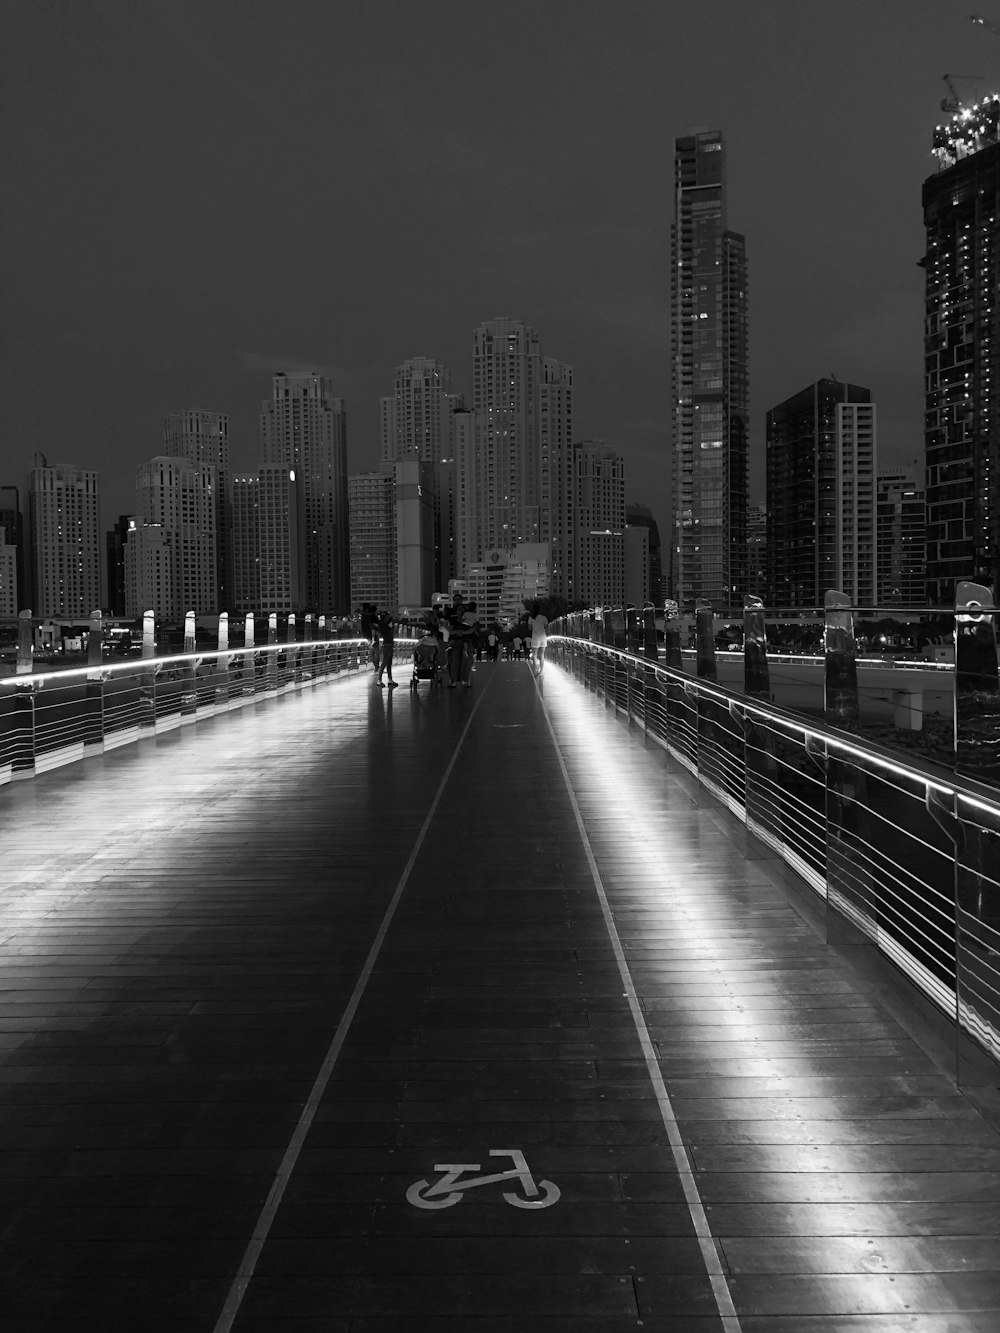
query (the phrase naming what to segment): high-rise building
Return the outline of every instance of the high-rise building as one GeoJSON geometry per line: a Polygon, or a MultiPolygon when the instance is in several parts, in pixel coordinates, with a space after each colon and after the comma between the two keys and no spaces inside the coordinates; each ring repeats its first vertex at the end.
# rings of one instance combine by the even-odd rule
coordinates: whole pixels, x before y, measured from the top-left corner
{"type": "Polygon", "coordinates": [[[107,606],[112,616],[123,616],[127,614],[125,552],[130,530],[135,526],[129,515],[120,515],[114,527],[106,532],[106,555],[107,606]]]}
{"type": "Polygon", "coordinates": [[[381,458],[384,465],[415,458],[431,467],[423,485],[428,486],[433,510],[434,571],[432,581],[437,589],[442,589],[454,572],[454,468],[455,450],[454,413],[464,407],[463,396],[451,392],[449,370],[434,360],[417,356],[396,367],[393,394],[380,398],[381,458]]]}
{"type": "Polygon", "coordinates": [[[877,560],[877,602],[879,606],[927,606],[925,557],[926,535],[926,514],[924,489],[917,481],[914,471],[896,472],[880,468],[877,479],[876,526],[877,560]]]}
{"type": "MultiPolygon", "coordinates": [[[[349,610],[350,582],[346,453],[346,416],[342,399],[333,395],[330,381],[320,374],[307,372],[291,374],[279,373],[272,378],[272,399],[263,401],[260,414],[262,482],[283,470],[296,490],[299,523],[295,555],[296,612],[343,615],[349,610]]],[[[266,545],[272,537],[271,528],[261,525],[261,563],[276,567],[274,555],[266,545]]],[[[279,511],[269,504],[269,522],[279,511]]],[[[284,549],[286,535],[279,536],[279,545],[284,549]]]]}
{"type": "Polygon", "coordinates": [[[145,593],[149,585],[142,581],[156,566],[156,589],[146,606],[130,605],[127,614],[138,615],[147,609],[155,610],[158,619],[179,623],[190,609],[201,615],[218,612],[216,505],[217,476],[213,465],[192,463],[187,457],[158,456],[138,466],[136,477],[136,515],[125,546],[126,571],[130,563],[139,560],[143,576],[126,574],[126,584],[138,594],[145,593]],[[147,556],[147,548],[156,552],[155,558],[147,556]]]}
{"type": "Polygon", "coordinates": [[[396,549],[396,606],[416,609],[430,606],[435,587],[435,498],[433,492],[433,465],[413,456],[397,460],[392,466],[396,549]]]}
{"type": "Polygon", "coordinates": [[[381,460],[388,463],[413,455],[428,463],[435,463],[454,456],[451,415],[462,403],[461,397],[451,392],[449,371],[433,359],[418,357],[404,362],[396,368],[393,394],[380,398],[381,460]]]}
{"type": "Polygon", "coordinates": [[[741,607],[747,581],[748,429],[749,399],[747,301],[747,269],[744,237],[728,229],[725,148],[720,131],[701,131],[675,141],[675,213],[671,241],[673,451],[672,455],[673,527],[667,590],[689,611],[697,598],[705,598],[720,610],[741,607]]]}
{"type": "Polygon", "coordinates": [[[480,562],[492,550],[511,551],[519,541],[533,544],[543,541],[562,546],[559,554],[564,566],[558,578],[565,581],[567,496],[561,481],[570,477],[572,369],[554,360],[545,361],[536,331],[519,321],[499,316],[475,329],[473,348],[473,440],[456,437],[456,461],[459,474],[459,545],[470,563],[480,562]]]}
{"type": "Polygon", "coordinates": [[[44,454],[36,453],[35,464],[29,475],[29,519],[33,594],[36,605],[32,608],[37,616],[85,617],[101,606],[101,547],[98,473],[65,464],[48,464],[44,454]]]}
{"type": "Polygon", "coordinates": [[[232,590],[233,586],[231,488],[228,417],[224,413],[195,409],[185,409],[165,416],[163,431],[165,456],[188,459],[199,467],[214,469],[215,477],[213,500],[215,513],[217,589],[216,601],[219,610],[232,610],[232,590]]]}
{"type": "Polygon", "coordinates": [[[232,609],[238,613],[255,612],[261,605],[259,569],[260,561],[260,539],[259,520],[260,498],[260,477],[256,474],[234,476],[232,487],[232,609]]]}
{"type": "Polygon", "coordinates": [[[650,552],[649,543],[650,531],[645,525],[633,526],[626,523],[624,534],[625,603],[641,609],[650,601],[650,552]]]}
{"type": "Polygon", "coordinates": [[[976,105],[962,108],[934,133],[934,148],[941,170],[924,182],[922,197],[926,233],[925,276],[925,470],[927,525],[927,594],[931,605],[952,605],[957,582],[969,579],[1000,589],[1000,424],[996,387],[1000,381],[1000,326],[996,309],[1000,248],[1000,97],[992,96],[976,105]]]}
{"type": "Polygon", "coordinates": [[[634,503],[626,503],[626,526],[632,528],[645,528],[648,533],[647,547],[649,567],[646,597],[657,607],[662,607],[664,597],[663,582],[662,553],[658,525],[650,507],[642,504],[634,503]]]}
{"type": "Polygon", "coordinates": [[[275,613],[282,617],[301,612],[305,601],[301,585],[303,565],[301,530],[303,522],[300,509],[301,487],[292,468],[279,466],[261,466],[259,473],[257,518],[258,528],[258,580],[259,610],[265,614],[275,613]]]}
{"type": "Polygon", "coordinates": [[[767,582],[767,511],[763,505],[750,505],[748,509],[747,534],[748,552],[748,581],[747,592],[765,600],[774,600],[767,582]]]}
{"type": "Polygon", "coordinates": [[[396,569],[397,546],[396,542],[395,487],[394,469],[391,464],[379,471],[353,475],[348,480],[350,531],[351,606],[355,610],[368,602],[384,608],[395,608],[398,604],[396,569]]]}
{"type": "Polygon", "coordinates": [[[767,585],[776,606],[821,607],[826,591],[838,590],[848,595],[856,606],[873,607],[875,598],[875,470],[877,454],[875,410],[869,389],[823,378],[767,412],[766,424],[767,585]]]}
{"type": "Polygon", "coordinates": [[[16,563],[17,548],[7,540],[6,527],[0,521],[0,619],[12,619],[18,615],[18,587],[16,563]]]}
{"type": "Polygon", "coordinates": [[[623,606],[625,599],[625,482],[623,460],[617,452],[602,441],[584,441],[574,445],[574,523],[575,535],[573,597],[589,606],[623,606]]]}
{"type": "Polygon", "coordinates": [[[25,535],[18,487],[11,485],[0,485],[0,526],[4,526],[6,545],[13,551],[14,567],[13,599],[17,610],[30,606],[30,590],[27,584],[28,564],[25,557],[25,535]]]}

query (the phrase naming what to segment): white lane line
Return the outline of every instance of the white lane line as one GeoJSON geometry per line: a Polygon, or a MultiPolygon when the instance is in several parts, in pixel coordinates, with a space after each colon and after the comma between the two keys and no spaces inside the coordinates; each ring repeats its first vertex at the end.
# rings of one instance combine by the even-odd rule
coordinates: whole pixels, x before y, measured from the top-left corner
{"type": "Polygon", "coordinates": [[[230,1333],[309,1130],[327,1086],[417,858],[467,734],[485,692],[479,690],[475,704],[462,731],[379,928],[279,1166],[222,1310],[212,1333],[230,1333]]]}
{"type": "Polygon", "coordinates": [[[657,1059],[610,907],[599,869],[543,693],[536,677],[535,685],[572,807],[630,1010],[669,1143],[725,1333],[741,1333],[741,1325],[700,1194],[691,1161],[682,1137],[657,1059]]]}

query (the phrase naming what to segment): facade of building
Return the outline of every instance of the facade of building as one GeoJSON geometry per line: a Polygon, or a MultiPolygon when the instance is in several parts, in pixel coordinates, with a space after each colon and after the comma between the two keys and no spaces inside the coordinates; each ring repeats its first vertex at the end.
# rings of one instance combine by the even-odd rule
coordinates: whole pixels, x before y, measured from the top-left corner
{"type": "Polygon", "coordinates": [[[262,465],[258,473],[259,481],[257,519],[258,527],[258,576],[259,610],[266,615],[273,613],[285,617],[292,613],[301,614],[305,600],[301,585],[303,557],[300,533],[303,522],[300,509],[302,487],[297,483],[294,470],[287,467],[262,465]]]}
{"type": "Polygon", "coordinates": [[[602,441],[584,441],[574,445],[574,574],[572,582],[574,597],[589,606],[623,606],[625,599],[625,487],[624,463],[620,455],[602,441]]]}
{"type": "Polygon", "coordinates": [[[935,129],[934,150],[941,170],[924,182],[922,198],[926,234],[925,275],[925,455],[927,596],[931,605],[953,605],[957,582],[970,579],[1000,589],[1000,428],[995,387],[1000,375],[1000,330],[995,307],[1000,279],[1000,98],[993,96],[974,106],[961,108],[948,123],[935,129]]]}
{"type": "Polygon", "coordinates": [[[626,503],[626,528],[644,528],[647,532],[647,541],[646,546],[649,565],[646,598],[658,607],[662,607],[664,596],[662,554],[658,524],[649,506],[636,503],[626,503]]]}
{"type": "Polygon", "coordinates": [[[869,389],[823,378],[767,412],[766,437],[767,585],[773,605],[784,607],[821,607],[827,590],[840,590],[857,606],[872,607],[875,599],[875,473],[877,456],[876,415],[869,389]]]}
{"type": "Polygon", "coordinates": [[[34,614],[43,618],[60,616],[85,617],[102,606],[101,587],[101,550],[99,477],[97,472],[62,464],[48,465],[45,455],[35,454],[35,464],[29,475],[28,501],[34,614]]]}
{"type": "Polygon", "coordinates": [[[230,452],[228,418],[226,414],[198,409],[186,409],[165,416],[163,429],[164,455],[185,458],[200,467],[214,469],[215,481],[213,495],[215,514],[217,588],[216,602],[219,610],[233,610],[232,524],[230,452]]]}
{"type": "Polygon", "coordinates": [[[106,605],[112,616],[126,616],[126,591],[125,550],[130,530],[130,515],[120,515],[114,527],[106,533],[106,569],[107,591],[106,605]]]}
{"type": "Polygon", "coordinates": [[[393,473],[394,520],[396,549],[396,599],[390,606],[419,608],[429,606],[436,588],[435,523],[434,465],[412,456],[398,460],[392,465],[393,473]]]}
{"type": "Polygon", "coordinates": [[[152,607],[159,618],[178,623],[191,609],[200,616],[218,612],[217,534],[215,526],[217,515],[217,477],[213,466],[195,464],[186,457],[157,456],[137,468],[135,526],[129,530],[125,551],[126,568],[133,555],[133,542],[146,540],[135,535],[146,527],[161,530],[163,541],[155,540],[157,570],[163,549],[170,551],[170,569],[158,585],[156,599],[145,606],[128,606],[127,613],[135,616],[152,607]]]}
{"type": "Polygon", "coordinates": [[[882,606],[927,606],[925,553],[926,543],[926,512],[924,491],[913,472],[895,472],[880,469],[877,480],[876,519],[877,572],[877,605],[882,606]]]}
{"type": "Polygon", "coordinates": [[[231,530],[232,608],[236,613],[256,612],[261,605],[259,567],[260,563],[260,540],[259,521],[261,480],[256,473],[234,476],[232,484],[231,530]]]}
{"type": "Polygon", "coordinates": [[[699,597],[721,610],[741,607],[747,580],[748,430],[749,408],[747,269],[744,237],[728,229],[725,151],[722,134],[705,130],[675,141],[675,216],[671,240],[673,454],[672,471],[674,516],[667,590],[688,611],[699,597]]]}
{"type": "MultiPolygon", "coordinates": [[[[266,471],[272,478],[283,471],[296,490],[297,528],[295,551],[296,604],[289,609],[299,613],[345,615],[350,605],[350,576],[346,450],[346,417],[342,398],[333,396],[331,383],[321,374],[307,372],[293,374],[277,373],[272,380],[272,399],[262,402],[260,418],[262,482],[266,471]]],[[[261,564],[277,569],[286,548],[287,534],[273,534],[269,527],[261,526],[261,564]],[[282,551],[273,552],[265,544],[274,537],[282,551]]],[[[269,520],[279,512],[272,506],[268,513],[269,520]]]]}
{"type": "Polygon", "coordinates": [[[552,562],[550,546],[547,542],[537,543],[520,543],[509,553],[501,582],[499,604],[495,616],[479,617],[483,624],[495,622],[505,626],[513,625],[521,619],[532,602],[548,597],[552,590],[552,562]]]}
{"type": "Polygon", "coordinates": [[[157,623],[175,622],[180,618],[177,611],[178,599],[176,592],[176,554],[172,533],[159,524],[145,523],[141,517],[133,516],[128,519],[129,528],[124,550],[125,614],[134,618],[141,617],[146,610],[153,610],[157,623]]]}
{"type": "Polygon", "coordinates": [[[366,602],[385,608],[395,608],[399,604],[396,573],[397,546],[396,536],[394,468],[391,464],[380,471],[353,475],[348,480],[350,535],[351,606],[355,611],[366,602]]]}
{"type": "Polygon", "coordinates": [[[650,586],[650,565],[649,528],[643,525],[633,526],[626,524],[624,536],[625,588],[625,603],[641,609],[651,601],[649,590],[650,586]]]}
{"type": "Polygon", "coordinates": [[[17,548],[7,540],[6,527],[0,522],[0,619],[14,619],[18,613],[17,548]]]}
{"type": "Polygon", "coordinates": [[[29,563],[26,558],[26,546],[24,524],[19,489],[12,485],[0,485],[0,524],[5,530],[6,545],[14,551],[14,598],[18,611],[30,606],[30,591],[28,584],[29,563]]]}
{"type": "MultiPolygon", "coordinates": [[[[481,563],[488,552],[512,550],[519,542],[546,542],[557,551],[565,569],[569,547],[564,534],[568,502],[561,479],[569,477],[572,410],[572,368],[544,358],[537,333],[523,322],[500,316],[475,329],[473,345],[473,406],[472,439],[456,437],[459,549],[467,564],[481,563]]],[[[463,427],[456,419],[456,432],[463,427]]]]}

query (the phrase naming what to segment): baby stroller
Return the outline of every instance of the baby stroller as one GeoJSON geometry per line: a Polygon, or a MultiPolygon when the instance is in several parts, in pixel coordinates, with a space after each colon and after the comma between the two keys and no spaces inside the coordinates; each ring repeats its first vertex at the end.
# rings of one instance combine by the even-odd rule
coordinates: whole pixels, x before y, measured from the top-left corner
{"type": "Polygon", "coordinates": [[[444,664],[445,660],[444,645],[435,638],[428,636],[418,641],[413,654],[413,669],[410,685],[411,691],[418,689],[418,682],[422,680],[429,681],[432,685],[440,683],[445,669],[444,664]]]}

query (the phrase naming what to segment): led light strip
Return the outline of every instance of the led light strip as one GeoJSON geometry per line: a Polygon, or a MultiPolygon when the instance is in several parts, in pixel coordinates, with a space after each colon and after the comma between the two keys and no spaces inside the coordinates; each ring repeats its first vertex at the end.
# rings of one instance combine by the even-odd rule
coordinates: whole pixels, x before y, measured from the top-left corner
{"type": "Polygon", "coordinates": [[[622,983],[683,1191],[725,1333],[741,1333],[742,1327],[734,1304],[718,1249],[709,1224],[689,1155],[683,1140],[663,1078],[608,901],[603,882],[544,696],[535,677],[535,686],[567,791],[617,964],[622,983]]]}

